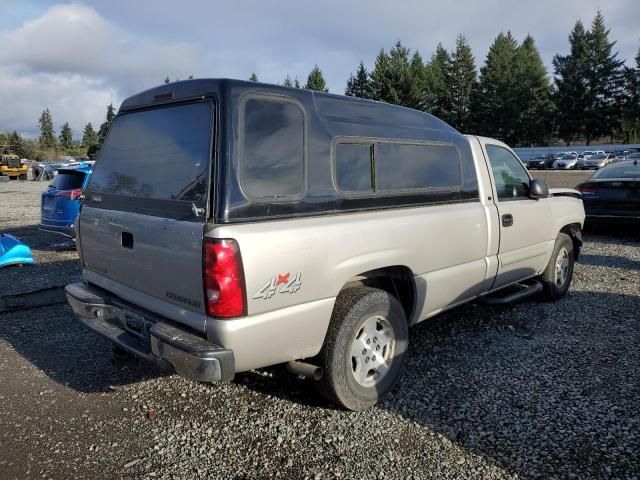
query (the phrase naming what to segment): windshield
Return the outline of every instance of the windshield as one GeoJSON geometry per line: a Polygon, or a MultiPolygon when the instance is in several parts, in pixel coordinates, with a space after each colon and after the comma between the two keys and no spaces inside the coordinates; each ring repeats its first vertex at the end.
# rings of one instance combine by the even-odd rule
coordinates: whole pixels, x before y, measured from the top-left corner
{"type": "Polygon", "coordinates": [[[607,158],[607,156],[602,154],[596,154],[591,157],[592,160],[596,160],[605,159],[607,158]]]}
{"type": "Polygon", "coordinates": [[[572,160],[577,158],[577,156],[576,155],[566,154],[567,155],[563,155],[558,159],[563,160],[572,160]]]}
{"type": "Polygon", "coordinates": [[[625,163],[611,164],[602,169],[597,171],[592,177],[592,179],[632,178],[640,178],[640,165],[635,165],[631,162],[629,163],[625,163]]]}
{"type": "Polygon", "coordinates": [[[211,155],[212,113],[213,105],[209,102],[199,102],[126,113],[117,116],[96,164],[87,190],[93,193],[160,200],[170,200],[194,203],[202,209],[206,206],[210,159],[211,155]]]}
{"type": "Polygon", "coordinates": [[[50,183],[49,186],[58,190],[67,190],[78,189],[82,188],[84,180],[86,175],[84,172],[76,171],[70,171],[60,170],[50,183]]]}

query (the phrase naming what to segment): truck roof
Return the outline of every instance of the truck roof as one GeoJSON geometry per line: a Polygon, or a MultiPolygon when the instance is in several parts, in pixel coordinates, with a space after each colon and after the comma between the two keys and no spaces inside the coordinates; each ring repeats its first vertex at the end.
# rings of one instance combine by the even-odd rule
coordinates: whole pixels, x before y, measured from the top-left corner
{"type": "Polygon", "coordinates": [[[433,115],[409,108],[377,101],[298,88],[287,87],[259,82],[220,78],[186,80],[160,85],[131,96],[124,100],[120,108],[121,112],[138,108],[213,95],[224,96],[228,93],[251,92],[286,95],[296,98],[305,97],[312,99],[317,113],[329,122],[383,126],[387,125],[399,128],[404,127],[414,129],[419,125],[421,129],[460,134],[454,128],[433,115]]]}

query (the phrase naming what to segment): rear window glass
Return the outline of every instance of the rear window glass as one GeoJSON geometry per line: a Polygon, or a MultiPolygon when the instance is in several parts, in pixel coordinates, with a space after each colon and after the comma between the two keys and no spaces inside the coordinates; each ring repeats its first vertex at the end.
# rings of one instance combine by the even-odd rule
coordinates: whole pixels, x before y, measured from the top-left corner
{"type": "Polygon", "coordinates": [[[82,188],[86,175],[84,172],[74,171],[58,171],[58,172],[49,185],[54,188],[58,190],[67,190],[78,189],[82,188]]]}
{"type": "Polygon", "coordinates": [[[346,192],[373,192],[372,164],[372,144],[362,143],[356,144],[338,143],[335,148],[335,154],[336,182],[339,189],[346,192]]]}
{"type": "Polygon", "coordinates": [[[305,154],[304,135],[304,113],[298,105],[290,101],[261,98],[250,98],[244,102],[244,113],[241,167],[242,185],[246,193],[255,199],[299,198],[305,191],[304,163],[305,154]]]}
{"type": "Polygon", "coordinates": [[[640,163],[634,166],[632,162],[627,164],[611,165],[601,169],[596,172],[591,178],[597,179],[618,178],[640,178],[640,163]]]}
{"type": "Polygon", "coordinates": [[[212,117],[212,104],[208,102],[159,108],[120,115],[115,120],[99,158],[90,181],[89,190],[101,193],[164,200],[177,200],[195,203],[199,207],[205,207],[206,202],[211,151],[212,117]]]}
{"type": "Polygon", "coordinates": [[[390,190],[420,189],[431,188],[460,188],[462,183],[461,161],[457,150],[451,146],[385,143],[377,143],[375,147],[375,177],[376,189],[381,191],[390,190]]]}

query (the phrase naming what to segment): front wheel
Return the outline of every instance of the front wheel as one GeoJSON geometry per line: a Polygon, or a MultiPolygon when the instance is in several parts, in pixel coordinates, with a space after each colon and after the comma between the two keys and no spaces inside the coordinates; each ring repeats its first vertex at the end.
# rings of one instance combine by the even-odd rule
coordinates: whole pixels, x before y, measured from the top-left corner
{"type": "Polygon", "coordinates": [[[327,399],[351,410],[363,410],[372,406],[391,390],[400,378],[408,345],[408,330],[406,317],[403,309],[396,297],[383,290],[367,287],[355,287],[343,290],[337,298],[326,339],[318,358],[324,373],[323,377],[317,384],[319,390],[327,399]]]}
{"type": "Polygon", "coordinates": [[[543,285],[543,297],[549,301],[556,301],[564,297],[568,292],[572,278],[575,261],[573,243],[571,237],[561,232],[556,239],[552,256],[541,277],[543,285]]]}

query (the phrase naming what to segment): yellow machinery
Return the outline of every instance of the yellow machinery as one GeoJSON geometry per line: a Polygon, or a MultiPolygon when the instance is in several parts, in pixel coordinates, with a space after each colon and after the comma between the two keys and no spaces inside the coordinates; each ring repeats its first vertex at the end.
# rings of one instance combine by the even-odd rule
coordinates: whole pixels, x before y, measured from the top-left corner
{"type": "Polygon", "coordinates": [[[28,166],[23,165],[19,157],[14,152],[13,146],[9,145],[0,145],[0,175],[8,176],[13,179],[18,178],[22,181],[27,179],[28,166]]]}

